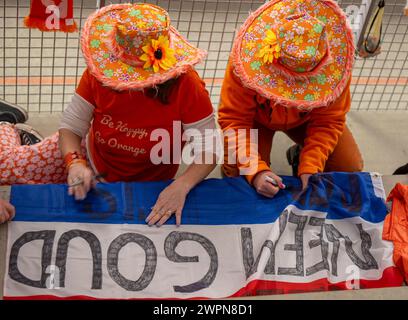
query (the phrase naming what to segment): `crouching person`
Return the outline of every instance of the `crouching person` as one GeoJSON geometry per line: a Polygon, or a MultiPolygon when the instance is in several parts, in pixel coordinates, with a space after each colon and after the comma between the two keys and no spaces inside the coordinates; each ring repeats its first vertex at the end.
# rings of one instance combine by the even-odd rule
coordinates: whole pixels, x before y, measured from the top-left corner
{"type": "Polygon", "coordinates": [[[223,84],[219,109],[219,123],[224,132],[228,130],[258,130],[258,141],[252,141],[248,133],[244,142],[238,141],[238,150],[243,147],[257,150],[255,161],[250,165],[241,162],[237,159],[236,164],[228,163],[227,157],[236,152],[234,144],[225,143],[226,150],[223,171],[226,176],[245,175],[248,182],[261,194],[267,197],[273,197],[283,186],[280,179],[270,167],[270,156],[274,132],[282,131],[301,147],[299,166],[297,172],[305,188],[311,175],[319,172],[332,171],[362,171],[363,162],[357,145],[350,131],[345,124],[346,115],[350,108],[350,81],[352,70],[354,51],[352,32],[347,24],[345,15],[335,2],[282,0],[268,2],[251,15],[241,28],[236,38],[223,84]],[[248,166],[252,169],[250,173],[241,173],[248,170],[248,166]]]}

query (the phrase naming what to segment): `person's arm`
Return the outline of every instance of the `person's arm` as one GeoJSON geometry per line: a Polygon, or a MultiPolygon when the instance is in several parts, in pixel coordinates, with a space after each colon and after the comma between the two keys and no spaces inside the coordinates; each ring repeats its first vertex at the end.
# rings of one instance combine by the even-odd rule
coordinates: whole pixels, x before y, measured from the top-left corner
{"type": "MultiPolygon", "coordinates": [[[[182,189],[189,193],[195,186],[201,182],[214,170],[216,166],[215,159],[215,155],[211,154],[213,163],[205,163],[201,164],[195,163],[190,164],[184,173],[175,179],[174,183],[182,189]]],[[[204,152],[201,156],[205,156],[204,152]]]]}
{"type": "Polygon", "coordinates": [[[177,226],[181,225],[181,220],[182,212],[187,195],[192,189],[209,175],[216,166],[214,156],[214,164],[198,164],[194,163],[190,164],[184,173],[173,181],[170,185],[161,192],[152,211],[146,219],[146,222],[150,225],[156,224],[157,226],[161,226],[163,224],[175,213],[177,226]]]}
{"type": "Polygon", "coordinates": [[[209,96],[204,83],[194,71],[185,76],[181,85],[181,89],[177,93],[180,97],[180,103],[183,103],[182,119],[184,132],[191,144],[194,152],[194,157],[193,161],[181,175],[177,178],[166,188],[162,191],[157,200],[155,205],[146,220],[149,225],[155,224],[160,227],[163,224],[175,213],[177,226],[181,224],[181,218],[185,200],[189,192],[209,175],[216,166],[216,150],[212,149],[213,144],[207,145],[207,139],[215,139],[214,133],[216,128],[213,109],[209,96]],[[186,94],[188,91],[188,99],[186,94]]]}
{"type": "Polygon", "coordinates": [[[194,157],[193,161],[182,175],[175,179],[175,183],[183,189],[189,190],[187,193],[208,176],[215,168],[220,153],[218,149],[217,141],[218,139],[215,118],[211,103],[206,95],[205,98],[201,98],[200,100],[205,99],[207,107],[202,108],[205,110],[212,111],[210,115],[196,122],[187,124],[183,124],[183,130],[190,144],[193,157],[194,157]]]}
{"type": "MultiPolygon", "coordinates": [[[[87,71],[85,71],[82,77],[76,92],[72,98],[71,102],[65,110],[63,114],[59,128],[59,142],[60,150],[64,159],[70,154],[77,154],[85,158],[82,154],[81,142],[88,132],[92,121],[94,108],[93,104],[88,101],[93,101],[90,79],[87,71]]],[[[92,176],[92,170],[87,166],[86,161],[74,161],[68,165],[68,175],[67,182],[69,185],[74,184],[78,185],[69,188],[69,194],[74,195],[77,200],[81,200],[85,198],[87,193],[93,185],[92,176]]]]}
{"type": "MultiPolygon", "coordinates": [[[[93,177],[93,172],[84,162],[75,161],[67,166],[68,174],[67,181],[68,185],[73,185],[68,188],[68,194],[74,196],[76,200],[81,200],[85,199],[88,192],[94,186],[93,177]]],[[[61,128],[63,129],[59,129],[59,144],[61,152],[64,158],[67,154],[72,153],[76,153],[81,155],[81,142],[82,138],[78,136],[69,129],[61,128]]]]}
{"type": "Polygon", "coordinates": [[[232,64],[229,61],[221,90],[221,98],[218,113],[218,121],[225,135],[224,142],[226,146],[225,161],[228,161],[229,156],[233,155],[241,174],[244,174],[249,184],[253,185],[257,192],[267,197],[272,197],[279,191],[280,187],[275,186],[269,182],[267,177],[274,179],[278,185],[282,187],[282,181],[280,177],[274,174],[266,162],[262,160],[258,152],[258,145],[250,140],[250,131],[253,127],[254,120],[257,106],[255,98],[257,93],[249,89],[245,88],[240,80],[234,73],[232,64]],[[250,154],[249,160],[244,163],[240,162],[239,155],[244,156],[249,154],[250,154]],[[230,138],[233,133],[238,139],[237,143],[228,143],[230,138]],[[245,140],[240,139],[241,135],[238,135],[239,130],[246,132],[245,140]]]}
{"type": "Polygon", "coordinates": [[[8,202],[4,200],[0,199],[0,224],[4,223],[13,219],[15,215],[15,209],[13,205],[12,205],[8,202]]]}
{"type": "Polygon", "coordinates": [[[345,126],[346,114],[349,110],[351,104],[349,83],[340,97],[332,104],[327,107],[318,108],[311,111],[311,117],[308,124],[306,138],[304,141],[304,146],[301,152],[298,174],[301,179],[304,188],[307,186],[308,180],[311,175],[316,173],[323,172],[328,158],[336,146],[345,126]]]}
{"type": "Polygon", "coordinates": [[[64,158],[69,152],[75,152],[80,153],[82,152],[81,148],[81,144],[82,138],[73,132],[72,130],[64,128],[60,128],[59,131],[59,144],[61,152],[64,158]]]}

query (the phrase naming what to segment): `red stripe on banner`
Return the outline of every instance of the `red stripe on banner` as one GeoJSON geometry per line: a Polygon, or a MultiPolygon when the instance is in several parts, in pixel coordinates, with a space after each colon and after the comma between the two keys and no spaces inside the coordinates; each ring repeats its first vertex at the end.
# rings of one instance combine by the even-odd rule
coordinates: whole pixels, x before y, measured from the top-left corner
{"type": "Polygon", "coordinates": [[[197,297],[182,299],[184,298],[130,298],[126,299],[126,298],[122,299],[118,298],[98,298],[90,296],[82,295],[78,295],[65,297],[50,295],[35,295],[33,296],[18,296],[12,297],[4,296],[3,299],[6,300],[207,300],[212,299],[207,297],[197,297]]]}
{"type": "MultiPolygon", "coordinates": [[[[265,295],[284,294],[329,291],[344,290],[349,290],[346,281],[335,283],[330,283],[326,278],[307,283],[293,283],[276,281],[260,280],[252,280],[248,285],[229,297],[260,296],[265,295]]],[[[393,266],[384,270],[382,278],[377,280],[371,280],[361,279],[359,285],[360,289],[368,289],[388,287],[400,287],[403,283],[403,278],[397,267],[393,266]]],[[[108,298],[99,298],[83,295],[78,295],[66,297],[62,297],[51,295],[37,295],[33,296],[20,296],[16,297],[4,296],[4,300],[118,300],[120,299],[108,298]]],[[[155,299],[151,298],[134,298],[126,300],[183,300],[178,298],[159,298],[155,299]]],[[[207,297],[193,297],[188,300],[198,300],[211,299],[207,297]]]]}
{"type": "MultiPolygon", "coordinates": [[[[241,289],[229,297],[255,296],[281,294],[315,292],[328,291],[345,290],[349,290],[348,286],[346,281],[335,283],[330,283],[327,278],[326,278],[307,283],[293,283],[276,281],[256,280],[251,281],[246,287],[241,289]]],[[[393,266],[385,269],[381,278],[377,280],[373,280],[361,279],[359,285],[360,289],[366,289],[388,287],[397,287],[403,285],[403,278],[397,267],[393,266]]]]}

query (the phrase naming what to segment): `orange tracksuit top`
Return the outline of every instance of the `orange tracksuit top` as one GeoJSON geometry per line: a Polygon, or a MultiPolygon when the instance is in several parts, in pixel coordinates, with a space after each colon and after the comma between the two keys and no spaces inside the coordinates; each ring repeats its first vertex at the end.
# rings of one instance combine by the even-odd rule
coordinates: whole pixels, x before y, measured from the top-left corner
{"type": "MultiPolygon", "coordinates": [[[[294,108],[288,108],[269,101],[250,89],[244,87],[241,81],[233,71],[233,66],[229,62],[222,87],[220,103],[218,113],[218,121],[223,131],[230,129],[254,129],[254,121],[274,131],[285,131],[301,125],[307,122],[307,136],[300,157],[298,172],[299,176],[303,174],[313,174],[323,171],[328,157],[332,153],[345,126],[346,114],[349,110],[351,105],[350,94],[350,80],[341,96],[334,102],[328,106],[307,111],[294,108]]],[[[258,154],[258,165],[254,174],[245,176],[250,184],[257,173],[267,170],[271,170],[258,154]]],[[[247,149],[250,147],[250,138],[248,133],[246,140],[247,149]]],[[[228,155],[228,144],[225,144],[225,154],[228,155]]],[[[237,168],[246,165],[238,163],[237,168]]]]}

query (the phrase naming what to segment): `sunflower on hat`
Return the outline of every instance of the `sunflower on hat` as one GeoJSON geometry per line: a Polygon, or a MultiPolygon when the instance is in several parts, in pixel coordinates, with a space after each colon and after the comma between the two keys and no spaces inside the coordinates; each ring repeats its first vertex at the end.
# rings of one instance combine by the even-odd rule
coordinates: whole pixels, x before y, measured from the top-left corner
{"type": "Polygon", "coordinates": [[[272,63],[277,61],[277,60],[280,56],[280,47],[275,33],[271,30],[267,30],[266,34],[266,38],[263,41],[263,45],[259,53],[259,57],[262,58],[264,63],[272,63]]]}
{"type": "Polygon", "coordinates": [[[157,85],[188,71],[191,67],[200,62],[206,55],[205,51],[197,48],[186,41],[170,23],[169,15],[165,10],[155,5],[142,3],[134,4],[116,4],[105,7],[97,11],[87,19],[83,29],[81,40],[81,48],[89,71],[103,84],[116,90],[140,90],[157,85]]]}
{"type": "Polygon", "coordinates": [[[167,71],[177,63],[177,61],[174,55],[174,50],[169,45],[169,39],[164,36],[159,36],[158,40],[152,39],[149,44],[148,44],[142,48],[145,53],[140,56],[140,60],[146,62],[143,66],[144,69],[153,68],[154,72],[158,72],[160,69],[167,71]]]}

